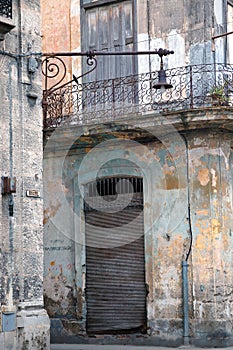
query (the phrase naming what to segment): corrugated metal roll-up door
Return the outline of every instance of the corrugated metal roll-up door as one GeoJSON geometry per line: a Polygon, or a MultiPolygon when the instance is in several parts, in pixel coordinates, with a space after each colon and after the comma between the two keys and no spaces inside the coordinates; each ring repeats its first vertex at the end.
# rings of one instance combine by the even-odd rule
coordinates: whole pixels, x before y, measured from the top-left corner
{"type": "Polygon", "coordinates": [[[87,312],[87,332],[92,333],[107,333],[122,332],[144,330],[146,321],[146,300],[144,244],[142,179],[127,179],[124,186],[124,179],[121,178],[121,187],[117,195],[111,190],[116,184],[119,178],[114,178],[113,183],[105,183],[111,179],[103,179],[98,191],[102,197],[89,196],[87,202],[85,213],[86,221],[86,290],[87,312]],[[127,187],[130,182],[134,191],[127,191],[127,187]],[[91,205],[91,200],[94,205],[95,210],[91,205]]]}

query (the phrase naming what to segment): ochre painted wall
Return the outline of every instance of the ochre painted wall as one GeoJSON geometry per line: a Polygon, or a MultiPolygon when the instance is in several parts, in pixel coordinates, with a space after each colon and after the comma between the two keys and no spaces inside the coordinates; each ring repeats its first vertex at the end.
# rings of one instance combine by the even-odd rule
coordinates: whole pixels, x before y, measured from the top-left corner
{"type": "MultiPolygon", "coordinates": [[[[80,34],[80,5],[79,0],[57,1],[54,0],[50,1],[42,0],[41,3],[42,36],[42,49],[43,53],[70,52],[81,51],[80,46],[81,35],[80,34]]],[[[66,58],[63,59],[67,69],[67,75],[65,81],[71,79],[72,73],[79,75],[81,71],[81,61],[79,57],[66,58]]]]}

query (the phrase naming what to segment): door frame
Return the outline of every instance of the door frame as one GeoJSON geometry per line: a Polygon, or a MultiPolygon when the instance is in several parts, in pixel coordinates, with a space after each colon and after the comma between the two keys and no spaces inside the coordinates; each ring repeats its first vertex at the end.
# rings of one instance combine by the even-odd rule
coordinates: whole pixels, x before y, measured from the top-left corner
{"type": "MultiPolygon", "coordinates": [[[[78,214],[79,215],[74,215],[75,245],[75,261],[76,281],[76,285],[82,292],[82,317],[81,324],[86,334],[87,308],[85,291],[86,285],[86,258],[85,235],[85,214],[84,201],[80,191],[84,193],[86,185],[91,182],[95,181],[95,175],[91,171],[82,175],[78,185],[77,176],[74,181],[74,205],[78,214]]],[[[146,174],[141,173],[136,175],[141,177],[143,182],[143,203],[144,207],[143,211],[144,219],[144,243],[145,265],[145,282],[149,292],[146,298],[146,328],[148,328],[150,319],[153,319],[153,290],[154,283],[153,279],[154,273],[153,253],[154,249],[153,224],[153,209],[150,203],[152,203],[152,192],[147,187],[152,179],[152,174],[149,168],[149,172],[146,174]],[[146,177],[147,181],[144,181],[146,177]]],[[[111,174],[113,176],[127,176],[131,177],[132,175],[129,170],[123,173],[111,174]]]]}

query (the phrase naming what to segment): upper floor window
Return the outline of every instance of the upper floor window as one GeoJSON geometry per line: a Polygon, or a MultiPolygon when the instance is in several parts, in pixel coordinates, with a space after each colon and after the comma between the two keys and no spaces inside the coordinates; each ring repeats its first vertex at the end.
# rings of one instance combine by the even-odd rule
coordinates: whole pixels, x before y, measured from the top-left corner
{"type": "MultiPolygon", "coordinates": [[[[233,30],[233,0],[227,2],[227,32],[232,32],[233,30]]],[[[233,64],[233,34],[229,34],[227,37],[227,59],[228,63],[233,64]]]]}
{"type": "Polygon", "coordinates": [[[12,18],[12,0],[0,0],[0,16],[6,17],[8,18],[12,18]]]}
{"type": "MultiPolygon", "coordinates": [[[[134,22],[135,16],[132,0],[114,1],[97,1],[83,0],[82,33],[82,43],[83,51],[91,50],[102,51],[133,51],[135,42],[135,29],[134,22]]],[[[90,81],[108,79],[130,75],[134,73],[136,68],[136,57],[130,56],[98,56],[98,67],[88,78],[90,81]]]]}

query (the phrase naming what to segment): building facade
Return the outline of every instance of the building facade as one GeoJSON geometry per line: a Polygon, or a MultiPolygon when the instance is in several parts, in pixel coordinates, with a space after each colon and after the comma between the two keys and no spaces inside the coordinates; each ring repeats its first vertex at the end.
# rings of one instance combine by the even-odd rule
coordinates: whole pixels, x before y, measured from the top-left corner
{"type": "Polygon", "coordinates": [[[1,114],[1,196],[0,213],[1,219],[0,230],[1,234],[0,253],[0,300],[1,304],[0,321],[0,349],[50,349],[50,323],[47,313],[44,309],[43,296],[43,199],[42,163],[43,149],[41,99],[41,71],[40,66],[41,56],[40,5],[39,1],[0,1],[0,57],[1,77],[0,92],[1,114]]]}
{"type": "MultiPolygon", "coordinates": [[[[62,57],[46,56],[47,76],[43,101],[44,121],[44,177],[45,199],[44,218],[45,236],[44,294],[46,309],[50,317],[52,341],[148,344],[176,346],[190,343],[201,346],[233,346],[232,313],[232,140],[232,95],[231,36],[224,34],[231,31],[232,15],[232,2],[223,0],[174,2],[134,0],[114,1],[83,1],[63,2],[72,20],[66,22],[65,36],[73,38],[70,22],[80,23],[81,41],[73,42],[69,49],[57,40],[54,49],[45,44],[44,52],[67,51],[88,52],[87,57],[82,57],[82,77],[78,58],[67,59],[62,57]],[[50,68],[59,60],[55,86],[49,76],[50,68]],[[65,65],[69,73],[63,81],[58,79],[65,65]],[[167,85],[161,83],[161,74],[165,69],[167,85]],[[153,52],[160,47],[171,51],[153,52]],[[136,55],[124,55],[130,51],[137,51],[136,55]],[[141,55],[142,50],[155,53],[141,55]]],[[[51,42],[53,15],[42,11],[45,43],[51,42]]],[[[50,7],[58,9],[51,1],[50,7]]]]}

